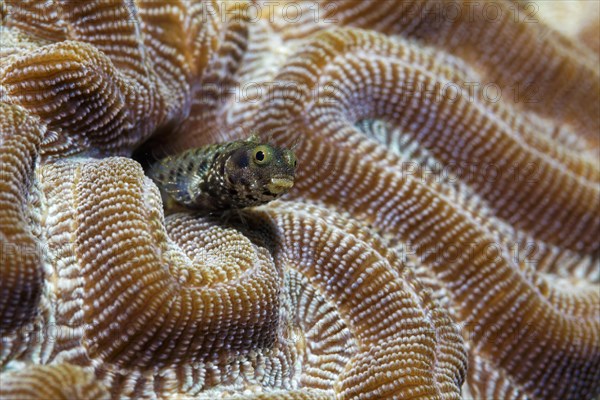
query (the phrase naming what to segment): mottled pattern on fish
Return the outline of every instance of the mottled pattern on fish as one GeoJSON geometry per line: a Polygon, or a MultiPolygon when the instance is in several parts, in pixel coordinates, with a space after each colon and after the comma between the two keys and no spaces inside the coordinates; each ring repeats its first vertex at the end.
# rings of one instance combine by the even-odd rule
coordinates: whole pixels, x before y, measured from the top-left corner
{"type": "Polygon", "coordinates": [[[158,161],[151,166],[149,174],[161,190],[165,204],[170,205],[173,201],[185,207],[209,212],[214,211],[243,208],[264,204],[286,193],[293,185],[296,167],[296,158],[291,150],[277,147],[261,142],[258,136],[254,135],[247,139],[189,149],[179,154],[170,156],[158,161]]]}

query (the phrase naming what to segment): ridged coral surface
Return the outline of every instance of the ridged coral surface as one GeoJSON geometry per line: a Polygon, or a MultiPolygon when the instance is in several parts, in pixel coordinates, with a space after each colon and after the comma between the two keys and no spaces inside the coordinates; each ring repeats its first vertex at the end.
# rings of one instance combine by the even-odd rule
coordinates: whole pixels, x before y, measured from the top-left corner
{"type": "Polygon", "coordinates": [[[572,12],[575,21],[557,27],[548,5],[517,1],[336,1],[226,2],[181,0],[13,1],[0,1],[0,335],[0,398],[339,399],[585,399],[600,396],[600,160],[600,84],[597,17],[572,12]],[[224,215],[200,216],[191,212],[165,212],[157,186],[145,175],[140,162],[195,146],[245,137],[250,133],[295,150],[298,161],[297,181],[289,194],[267,205],[224,215]]]}

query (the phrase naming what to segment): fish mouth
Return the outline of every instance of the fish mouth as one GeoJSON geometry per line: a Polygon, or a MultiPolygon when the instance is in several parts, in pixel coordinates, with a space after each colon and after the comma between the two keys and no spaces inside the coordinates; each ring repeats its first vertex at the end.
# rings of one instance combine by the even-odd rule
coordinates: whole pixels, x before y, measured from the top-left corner
{"type": "Polygon", "coordinates": [[[280,178],[271,178],[271,181],[266,186],[269,191],[274,194],[281,194],[287,191],[292,187],[294,183],[293,179],[288,178],[284,178],[278,177],[280,178]]]}

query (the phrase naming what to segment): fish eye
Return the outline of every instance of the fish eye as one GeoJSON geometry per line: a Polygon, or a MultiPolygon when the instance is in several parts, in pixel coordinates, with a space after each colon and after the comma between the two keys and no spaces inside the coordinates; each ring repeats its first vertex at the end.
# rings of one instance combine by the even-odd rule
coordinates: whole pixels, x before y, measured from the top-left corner
{"type": "Polygon", "coordinates": [[[270,149],[266,146],[259,146],[254,149],[253,154],[253,159],[255,163],[259,165],[263,165],[267,164],[271,161],[272,155],[272,153],[270,149]]]}

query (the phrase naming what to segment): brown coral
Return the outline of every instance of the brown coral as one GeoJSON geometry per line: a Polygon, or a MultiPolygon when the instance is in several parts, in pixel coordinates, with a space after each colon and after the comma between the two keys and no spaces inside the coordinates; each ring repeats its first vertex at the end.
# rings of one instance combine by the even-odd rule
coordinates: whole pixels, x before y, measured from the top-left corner
{"type": "Polygon", "coordinates": [[[410,244],[420,258],[447,288],[456,317],[473,331],[471,349],[509,377],[512,385],[522,385],[523,391],[537,397],[588,397],[588,384],[598,379],[598,358],[586,358],[590,348],[598,349],[599,326],[596,322],[600,298],[591,286],[581,294],[570,293],[510,259],[505,242],[516,240],[514,230],[519,229],[530,235],[529,241],[543,249],[552,244],[593,254],[598,252],[597,233],[600,225],[597,163],[577,157],[567,149],[558,149],[560,156],[550,157],[543,153],[557,151],[525,121],[519,120],[508,104],[487,107],[479,101],[449,101],[435,84],[447,80],[460,81],[466,79],[415,46],[368,32],[338,30],[319,35],[288,62],[277,79],[298,82],[298,91],[291,93],[282,90],[270,94],[271,105],[257,114],[255,129],[273,132],[283,141],[290,141],[291,134],[306,138],[297,157],[313,162],[300,167],[297,187],[302,196],[330,204],[374,225],[378,229],[410,244]],[[402,158],[386,152],[376,140],[367,138],[353,124],[365,119],[384,119],[395,131],[385,135],[389,147],[400,132],[411,135],[425,146],[442,165],[466,163],[479,166],[463,180],[480,198],[482,209],[472,213],[461,210],[448,198],[409,174],[402,174],[402,158]],[[510,172],[509,168],[522,169],[531,164],[540,170],[535,180],[524,181],[510,172]],[[583,313],[574,317],[560,311],[562,302],[577,304],[583,313]],[[539,369],[522,369],[518,366],[554,364],[557,368],[541,376],[539,369]],[[530,349],[537,342],[554,350],[544,355],[530,349]],[[330,165],[326,175],[310,173],[318,165],[330,165]],[[493,166],[498,174],[493,181],[483,174],[493,166]],[[578,381],[564,381],[563,374],[580,376],[578,381]],[[487,227],[476,221],[484,216],[492,219],[487,227]],[[407,82],[422,82],[420,90],[407,86],[407,82]],[[465,116],[469,124],[456,120],[456,115],[465,116]],[[315,89],[328,87],[336,88],[328,93],[315,89]],[[511,223],[513,231],[505,232],[506,221],[511,223]],[[483,148],[469,144],[484,143],[483,148]]]}
{"type": "Polygon", "coordinates": [[[93,375],[76,366],[68,364],[60,364],[58,365],[37,365],[21,371],[4,373],[0,396],[4,399],[26,400],[47,399],[65,400],[74,399],[110,399],[109,394],[103,386],[95,379],[93,375]]]}
{"type": "Polygon", "coordinates": [[[30,0],[1,2],[0,125],[0,237],[2,241],[0,319],[2,323],[2,398],[27,396],[322,399],[331,398],[592,398],[600,393],[600,296],[598,290],[600,167],[596,161],[600,80],[595,53],[541,23],[527,24],[528,3],[502,1],[342,2],[217,2],[148,0],[75,2],[30,0]],[[164,216],[158,190],[135,161],[124,157],[152,137],[141,151],[158,153],[243,135],[253,129],[281,144],[297,144],[299,179],[288,199],[221,219],[185,213],[164,216]],[[296,22],[283,12],[292,5],[305,13],[296,22]],[[62,381],[64,385],[41,388],[48,379],[62,381]],[[488,87],[499,89],[501,96],[491,100],[488,87]],[[464,11],[450,19],[449,10],[464,11]]]}
{"type": "MultiPolygon", "coordinates": [[[[189,215],[172,215],[163,222],[159,193],[135,162],[111,157],[102,161],[51,165],[44,168],[48,204],[62,203],[61,211],[75,222],[73,254],[81,268],[80,315],[76,323],[83,327],[81,341],[88,359],[107,374],[113,388],[128,377],[113,370],[160,371],[168,377],[138,377],[135,391],[119,394],[137,396],[154,385],[159,395],[173,384],[165,371],[188,376],[196,387],[206,390],[218,385],[270,387],[275,374],[292,373],[281,376],[283,387],[294,387],[293,377],[297,374],[304,386],[353,397],[363,394],[417,393],[457,398],[466,360],[462,348],[462,340],[451,319],[410,276],[402,276],[402,265],[373,235],[331,213],[301,204],[269,207],[264,214],[248,215],[254,222],[242,232],[219,226],[219,221],[200,220],[189,215]],[[357,386],[357,377],[367,371],[376,376],[357,386]],[[187,365],[194,365],[204,372],[189,376],[187,365]],[[333,219],[340,227],[327,226],[325,218],[333,219]],[[299,358],[306,358],[301,369],[297,366],[299,358]],[[70,204],[62,202],[58,197],[72,199],[70,204]],[[297,238],[300,225],[305,233],[297,238]]],[[[68,298],[59,288],[57,296],[68,298]]]]}
{"type": "Polygon", "coordinates": [[[32,175],[44,129],[20,107],[1,103],[0,105],[0,160],[2,167],[0,174],[0,261],[2,265],[0,272],[1,287],[0,294],[0,332],[4,333],[23,325],[31,320],[35,314],[41,293],[42,277],[41,259],[35,237],[29,224],[31,216],[29,213],[32,201],[27,195],[32,185],[32,175]]]}

